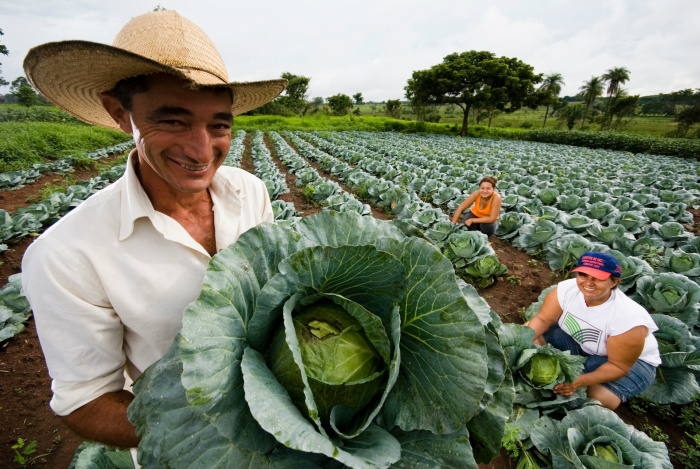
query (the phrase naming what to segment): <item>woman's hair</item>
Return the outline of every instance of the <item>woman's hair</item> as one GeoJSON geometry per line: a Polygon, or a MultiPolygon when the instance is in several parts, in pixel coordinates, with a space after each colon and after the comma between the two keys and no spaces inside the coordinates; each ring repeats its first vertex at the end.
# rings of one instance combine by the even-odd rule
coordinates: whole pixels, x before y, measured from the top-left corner
{"type": "Polygon", "coordinates": [[[498,180],[494,177],[490,176],[486,176],[488,177],[485,177],[480,181],[479,186],[483,183],[486,182],[490,183],[495,190],[497,182],[498,180]]]}

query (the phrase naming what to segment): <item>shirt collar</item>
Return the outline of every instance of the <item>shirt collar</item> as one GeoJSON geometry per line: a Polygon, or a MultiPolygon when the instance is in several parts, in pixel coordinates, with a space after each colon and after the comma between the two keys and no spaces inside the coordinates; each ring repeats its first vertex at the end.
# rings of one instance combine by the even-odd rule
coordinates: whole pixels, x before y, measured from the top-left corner
{"type": "MultiPolygon", "coordinates": [[[[153,223],[157,215],[156,211],[141,184],[136,173],[135,166],[138,157],[137,150],[133,149],[129,155],[124,176],[124,186],[121,196],[121,213],[119,241],[123,241],[133,233],[135,221],[143,217],[149,218],[153,223]]],[[[237,207],[241,207],[245,194],[239,186],[221,174],[223,167],[216,172],[209,189],[215,209],[220,204],[231,204],[237,207]]]]}

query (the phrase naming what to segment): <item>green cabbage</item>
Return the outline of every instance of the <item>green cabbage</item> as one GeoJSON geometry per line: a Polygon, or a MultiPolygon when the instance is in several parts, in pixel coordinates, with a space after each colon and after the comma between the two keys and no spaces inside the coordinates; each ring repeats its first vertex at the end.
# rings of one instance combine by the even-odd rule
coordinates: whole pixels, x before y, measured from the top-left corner
{"type": "Polygon", "coordinates": [[[135,384],[135,398],[127,413],[141,437],[138,459],[143,468],[311,468],[344,466],[356,468],[477,467],[477,461],[488,462],[499,453],[499,444],[515,396],[504,354],[490,316],[477,315],[460,288],[451,263],[428,241],[406,236],[391,223],[353,213],[327,211],[301,219],[290,227],[264,224],[245,232],[238,241],[212,258],[199,298],[185,310],[181,335],[163,358],[147,370],[135,384]]]}

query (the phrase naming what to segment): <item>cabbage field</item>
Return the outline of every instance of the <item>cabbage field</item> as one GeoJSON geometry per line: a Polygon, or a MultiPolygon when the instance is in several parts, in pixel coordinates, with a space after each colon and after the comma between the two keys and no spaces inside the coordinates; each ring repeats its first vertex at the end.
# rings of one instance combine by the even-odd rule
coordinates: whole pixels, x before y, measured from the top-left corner
{"type": "MultiPolygon", "coordinates": [[[[639,468],[700,467],[700,455],[692,449],[700,442],[700,239],[693,234],[693,211],[700,208],[700,162],[693,160],[541,143],[373,132],[238,132],[234,137],[225,165],[241,166],[244,157],[252,160],[252,169],[267,184],[277,225],[244,235],[238,249],[221,257],[205,290],[223,296],[223,285],[241,284],[235,291],[255,291],[239,274],[225,281],[219,276],[256,263],[260,252],[268,253],[284,247],[264,261],[266,276],[255,285],[275,284],[267,294],[247,299],[269,304],[288,288],[287,296],[301,302],[313,289],[316,267],[300,267],[317,261],[325,276],[339,262],[335,256],[375,264],[377,290],[394,291],[385,297],[356,301],[349,309],[364,311],[364,301],[401,304],[398,314],[382,321],[392,325],[372,339],[388,371],[371,408],[348,413],[324,411],[323,423],[310,391],[301,392],[294,405],[286,404],[285,391],[271,381],[259,352],[241,344],[239,371],[219,367],[222,362],[210,335],[198,335],[214,324],[217,331],[238,335],[233,325],[216,323],[221,314],[209,315],[210,298],[186,313],[183,331],[186,346],[174,347],[137,387],[137,399],[129,416],[146,435],[142,443],[143,467],[228,467],[244,460],[255,467],[483,467],[506,451],[525,467],[638,467],[639,468]],[[521,319],[507,324],[490,308],[485,298],[496,283],[505,281],[508,271],[486,236],[449,222],[458,204],[477,188],[482,176],[498,177],[497,190],[504,198],[496,237],[546,265],[557,275],[541,286],[540,302],[557,278],[564,278],[583,251],[609,251],[623,266],[623,284],[619,287],[649,311],[660,329],[656,334],[664,363],[658,368],[656,381],[637,405],[688,409],[685,453],[671,457],[662,435],[624,423],[618,415],[587,399],[583,390],[565,399],[550,390],[556,383],[573,380],[582,371],[579,359],[549,347],[532,345],[532,330],[519,325],[539,310],[537,301],[524,311],[511,311],[521,319]],[[302,438],[270,415],[270,407],[303,430],[302,438]],[[423,363],[441,363],[442,369],[461,370],[450,380],[423,363]],[[284,196],[296,190],[309,202],[302,208],[284,196]],[[226,423],[244,419],[248,431],[237,432],[226,423]],[[267,396],[262,403],[248,398],[248,388],[267,396]],[[189,419],[191,427],[152,424],[189,419]],[[413,331],[414,322],[420,317],[433,326],[413,331]],[[461,338],[450,347],[443,339],[446,331],[461,338]],[[309,268],[310,285],[301,291],[297,285],[307,281],[303,271],[309,268]],[[290,278],[279,281],[273,274],[279,269],[290,278]],[[309,405],[305,418],[293,409],[309,405]],[[206,451],[182,451],[193,443],[206,451]],[[169,395],[168,405],[155,396],[169,395]],[[317,214],[302,213],[311,206],[317,214]]],[[[13,213],[0,212],[5,249],[49,225],[119,174],[120,168],[13,213]]],[[[30,315],[15,276],[0,290],[0,342],[19,333],[30,315]]],[[[89,445],[76,459],[76,467],[89,467],[90,461],[108,461],[114,468],[125,462],[110,448],[89,445]]],[[[31,183],[31,175],[0,175],[0,181],[11,190],[12,182],[31,183]]],[[[325,299],[349,307],[342,288],[325,299]]],[[[356,275],[350,268],[335,275],[356,275]]]]}

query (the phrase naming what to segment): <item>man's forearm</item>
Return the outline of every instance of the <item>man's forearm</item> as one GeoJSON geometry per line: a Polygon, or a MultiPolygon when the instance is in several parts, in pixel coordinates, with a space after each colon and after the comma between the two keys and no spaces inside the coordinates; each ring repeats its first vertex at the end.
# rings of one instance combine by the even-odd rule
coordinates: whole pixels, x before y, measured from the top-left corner
{"type": "Polygon", "coordinates": [[[64,422],[73,430],[84,438],[114,446],[123,447],[137,447],[140,440],[135,433],[135,428],[127,418],[126,411],[128,406],[135,397],[129,391],[119,391],[105,394],[82,406],[63,418],[64,422]]]}

